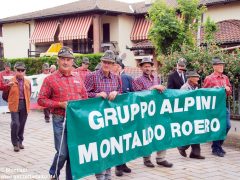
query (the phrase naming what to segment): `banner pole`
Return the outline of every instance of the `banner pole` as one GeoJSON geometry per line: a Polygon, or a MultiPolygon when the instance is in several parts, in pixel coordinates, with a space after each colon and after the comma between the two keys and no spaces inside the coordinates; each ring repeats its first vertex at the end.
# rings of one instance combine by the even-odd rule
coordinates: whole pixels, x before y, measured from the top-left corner
{"type": "Polygon", "coordinates": [[[56,178],[57,176],[57,180],[59,180],[59,178],[57,174],[58,166],[59,162],[60,154],[62,147],[63,139],[65,130],[66,118],[65,116],[64,118],[63,127],[63,131],[62,132],[60,146],[58,155],[57,160],[56,168],[55,173],[56,178]]]}

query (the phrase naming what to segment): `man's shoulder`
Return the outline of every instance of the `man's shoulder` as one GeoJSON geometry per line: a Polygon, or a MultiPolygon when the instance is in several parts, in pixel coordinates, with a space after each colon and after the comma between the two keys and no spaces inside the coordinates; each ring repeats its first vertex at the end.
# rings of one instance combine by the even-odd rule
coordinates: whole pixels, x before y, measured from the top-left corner
{"type": "Polygon", "coordinates": [[[223,77],[227,79],[228,79],[228,76],[224,74],[223,73],[223,77]]]}
{"type": "Polygon", "coordinates": [[[169,77],[172,77],[177,75],[177,71],[176,70],[172,72],[169,74],[169,77]]]}
{"type": "Polygon", "coordinates": [[[144,77],[144,75],[143,75],[136,77],[135,80],[142,80],[144,77]]]}
{"type": "Polygon", "coordinates": [[[124,73],[125,74],[120,74],[122,75],[120,76],[128,79],[132,79],[133,78],[129,75],[124,73]]]}
{"type": "Polygon", "coordinates": [[[182,85],[180,89],[184,90],[188,90],[189,89],[189,85],[186,81],[186,83],[182,85]]]}
{"type": "Polygon", "coordinates": [[[113,76],[115,78],[120,78],[120,75],[113,74],[111,71],[111,76],[113,76]]]}
{"type": "Polygon", "coordinates": [[[92,72],[87,73],[86,78],[86,79],[93,78],[94,78],[101,75],[98,73],[100,72],[94,71],[92,72]]]}
{"type": "Polygon", "coordinates": [[[100,74],[99,70],[95,71],[91,72],[90,70],[90,74],[89,72],[88,76],[95,76],[100,74]]]}
{"type": "Polygon", "coordinates": [[[210,79],[215,77],[214,73],[211,73],[211,74],[205,77],[205,79],[210,79]]]}
{"type": "Polygon", "coordinates": [[[44,78],[44,81],[50,81],[54,79],[57,79],[59,76],[57,71],[53,72],[55,73],[50,74],[44,78]]]}
{"type": "Polygon", "coordinates": [[[73,71],[82,71],[83,69],[83,67],[81,66],[77,68],[73,71]]]}
{"type": "Polygon", "coordinates": [[[24,81],[28,83],[29,84],[31,84],[31,81],[29,79],[25,78],[24,77],[24,81]]]}

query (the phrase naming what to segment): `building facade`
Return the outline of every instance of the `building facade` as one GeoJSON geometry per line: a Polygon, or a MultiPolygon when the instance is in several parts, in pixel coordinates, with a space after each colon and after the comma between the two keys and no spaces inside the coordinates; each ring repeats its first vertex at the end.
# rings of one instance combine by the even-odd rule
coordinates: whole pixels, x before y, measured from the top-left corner
{"type": "MultiPolygon", "coordinates": [[[[39,54],[47,51],[51,44],[56,43],[61,43],[72,48],[74,52],[83,54],[92,53],[103,52],[108,49],[112,49],[117,54],[126,54],[126,58],[125,65],[135,67],[144,55],[151,56],[154,60],[154,48],[148,38],[148,34],[151,24],[145,17],[149,8],[155,0],[148,0],[138,3],[126,3],[113,0],[80,0],[75,2],[56,7],[34,12],[11,17],[0,20],[0,57],[11,58],[16,58],[34,56],[39,56],[39,54]]],[[[237,46],[240,42],[240,32],[239,28],[240,14],[240,2],[236,0],[201,0],[200,3],[207,6],[207,11],[203,16],[203,22],[205,22],[208,16],[217,23],[219,27],[219,31],[216,37],[217,41],[225,47],[237,46]]],[[[177,6],[176,0],[166,0],[167,4],[171,6],[177,6]]]]}

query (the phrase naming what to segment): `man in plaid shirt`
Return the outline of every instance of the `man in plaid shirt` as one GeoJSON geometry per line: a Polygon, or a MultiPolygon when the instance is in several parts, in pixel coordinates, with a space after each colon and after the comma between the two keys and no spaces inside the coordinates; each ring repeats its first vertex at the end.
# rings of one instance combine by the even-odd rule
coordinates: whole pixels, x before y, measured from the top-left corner
{"type": "MultiPolygon", "coordinates": [[[[91,98],[97,97],[101,97],[104,99],[113,100],[115,99],[117,95],[121,93],[122,87],[120,76],[115,75],[111,72],[110,71],[116,60],[115,57],[114,52],[110,50],[107,50],[101,58],[101,67],[100,69],[89,74],[87,76],[85,80],[85,85],[88,93],[88,97],[91,98]]],[[[110,168],[100,173],[95,175],[97,179],[98,180],[110,180],[111,178],[111,170],[110,168]]]]}
{"type": "MultiPolygon", "coordinates": [[[[143,75],[139,77],[133,81],[133,90],[136,91],[151,90],[155,89],[160,91],[161,92],[165,90],[165,87],[161,85],[160,86],[160,81],[158,77],[157,76],[153,76],[152,72],[153,67],[153,63],[151,59],[148,57],[144,57],[139,65],[140,65],[143,75]]],[[[164,151],[159,151],[157,152],[156,163],[159,165],[166,167],[171,167],[174,165],[166,160],[165,161],[166,150],[162,150],[164,151]]],[[[151,157],[150,155],[146,157],[143,157],[144,165],[148,167],[154,167],[154,165],[151,161],[151,157]]]]}
{"type": "MultiPolygon", "coordinates": [[[[224,88],[226,92],[226,95],[229,96],[232,94],[232,88],[229,80],[227,76],[223,74],[224,66],[225,63],[218,57],[216,57],[212,59],[213,68],[214,72],[210,75],[205,78],[203,87],[206,88],[224,88]]],[[[212,154],[216,156],[223,157],[224,157],[225,153],[226,153],[223,149],[222,147],[224,140],[220,140],[216,141],[213,141],[212,146],[212,154]]],[[[230,115],[229,110],[226,106],[226,112],[227,116],[226,117],[227,125],[226,134],[227,134],[231,127],[230,120],[230,115]]]]}
{"type": "Polygon", "coordinates": [[[87,57],[83,57],[82,64],[82,66],[74,70],[77,72],[78,72],[83,81],[84,81],[88,73],[89,74],[91,71],[87,68],[89,67],[89,63],[90,63],[88,58],[87,57]]]}
{"type": "Polygon", "coordinates": [[[65,123],[64,124],[65,115],[65,111],[68,101],[74,100],[87,99],[87,93],[83,82],[78,74],[78,73],[72,71],[72,68],[74,59],[72,50],[64,45],[58,53],[58,60],[57,60],[59,68],[57,71],[45,78],[40,91],[38,99],[38,104],[41,106],[51,108],[53,126],[54,134],[54,138],[56,153],[51,167],[49,172],[53,179],[58,179],[61,170],[67,161],[66,168],[66,179],[71,180],[72,176],[70,166],[69,156],[68,154],[66,130],[63,132],[65,123]],[[63,133],[63,140],[60,152],[61,138],[63,133]]]}

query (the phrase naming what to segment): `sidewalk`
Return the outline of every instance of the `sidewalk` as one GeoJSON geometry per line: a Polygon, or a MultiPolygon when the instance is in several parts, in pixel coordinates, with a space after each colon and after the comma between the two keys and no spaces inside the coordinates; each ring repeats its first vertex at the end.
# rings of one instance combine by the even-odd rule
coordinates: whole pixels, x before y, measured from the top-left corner
{"type": "MultiPolygon", "coordinates": [[[[51,123],[45,123],[43,116],[43,113],[34,111],[29,114],[25,130],[25,139],[24,141],[25,149],[18,152],[13,152],[13,148],[10,139],[10,114],[1,114],[0,125],[0,180],[13,179],[19,180],[40,179],[49,179],[48,171],[52,161],[55,152],[53,144],[53,132],[51,123]]],[[[179,180],[194,179],[209,179],[207,180],[215,179],[219,180],[224,179],[232,179],[234,180],[239,179],[240,161],[240,150],[232,147],[224,147],[228,154],[223,158],[216,157],[211,154],[210,144],[205,144],[201,146],[202,148],[202,154],[207,158],[204,160],[198,160],[181,157],[176,149],[167,150],[167,159],[174,164],[173,168],[165,168],[157,166],[151,169],[143,166],[142,158],[137,159],[128,163],[127,163],[132,169],[132,173],[119,177],[115,177],[114,168],[112,168],[112,179],[126,180],[130,179],[141,180],[160,180],[169,179],[167,180],[175,179],[179,180]]],[[[236,128],[239,130],[235,134],[234,127],[230,133],[231,136],[239,135],[240,126],[236,123],[236,128]]],[[[93,175],[84,179],[91,180],[96,179],[93,175]]],[[[64,170],[62,170],[61,180],[65,179],[64,170]]],[[[155,153],[152,157],[152,160],[155,164],[155,153]]]]}

